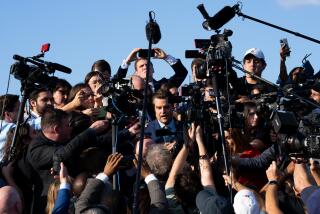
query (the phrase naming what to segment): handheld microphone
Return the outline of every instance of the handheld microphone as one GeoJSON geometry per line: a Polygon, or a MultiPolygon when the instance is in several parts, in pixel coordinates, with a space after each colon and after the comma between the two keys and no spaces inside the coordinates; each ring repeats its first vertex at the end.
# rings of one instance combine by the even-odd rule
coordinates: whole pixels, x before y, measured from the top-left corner
{"type": "Polygon", "coordinates": [[[156,44],[160,41],[161,37],[161,34],[159,26],[156,22],[152,17],[152,13],[155,14],[153,11],[150,11],[149,14],[150,21],[148,23],[145,28],[146,32],[147,39],[149,42],[150,40],[152,44],[156,44]]]}

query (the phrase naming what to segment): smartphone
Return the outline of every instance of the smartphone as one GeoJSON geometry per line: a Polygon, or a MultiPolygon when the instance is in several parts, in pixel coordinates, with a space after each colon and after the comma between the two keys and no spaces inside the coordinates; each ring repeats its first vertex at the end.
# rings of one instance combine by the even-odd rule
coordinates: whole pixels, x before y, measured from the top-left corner
{"type": "MultiPolygon", "coordinates": [[[[148,57],[148,49],[140,49],[138,53],[138,56],[141,57],[145,58],[148,57]]],[[[155,51],[153,48],[151,51],[151,57],[154,57],[155,55],[155,51]]]]}
{"type": "Polygon", "coordinates": [[[284,38],[280,40],[280,44],[282,48],[283,47],[284,48],[284,52],[285,56],[290,56],[290,52],[291,52],[288,42],[286,38],[284,38]]]}

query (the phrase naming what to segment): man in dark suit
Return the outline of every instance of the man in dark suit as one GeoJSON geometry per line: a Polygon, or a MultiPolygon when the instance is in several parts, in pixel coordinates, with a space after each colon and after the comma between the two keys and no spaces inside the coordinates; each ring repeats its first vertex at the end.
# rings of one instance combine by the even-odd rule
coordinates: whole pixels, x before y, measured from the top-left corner
{"type": "MultiPolygon", "coordinates": [[[[150,85],[153,91],[157,91],[161,86],[162,84],[170,82],[173,85],[178,88],[182,84],[188,73],[187,69],[183,65],[179,59],[177,59],[170,55],[165,53],[162,49],[158,48],[154,48],[155,54],[154,59],[162,59],[166,61],[172,68],[174,70],[175,74],[168,79],[164,78],[158,81],[153,78],[154,69],[152,63],[150,69],[150,85]]],[[[145,80],[146,79],[147,63],[147,59],[142,57],[138,58],[137,54],[142,48],[135,48],[122,63],[117,73],[113,78],[125,78],[126,74],[127,74],[128,68],[131,62],[135,61],[135,70],[134,74],[140,77],[145,80]]]]}
{"type": "Polygon", "coordinates": [[[170,150],[177,150],[179,146],[183,144],[182,125],[175,120],[173,116],[173,106],[169,100],[170,95],[167,91],[159,90],[153,96],[152,100],[154,107],[156,119],[148,123],[147,127],[145,132],[157,143],[165,143],[166,147],[170,150]]]}
{"type": "Polygon", "coordinates": [[[45,112],[42,116],[41,124],[42,130],[40,134],[30,143],[27,153],[27,159],[34,170],[33,178],[34,186],[34,201],[32,213],[44,213],[44,209],[46,205],[47,195],[49,186],[53,181],[53,175],[51,175],[50,170],[53,166],[53,156],[59,155],[62,161],[70,161],[71,156],[78,154],[83,150],[93,145],[97,142],[97,134],[107,129],[107,121],[97,121],[90,126],[90,128],[79,134],[75,138],[71,139],[71,133],[72,129],[69,125],[69,121],[68,114],[61,110],[57,109],[52,109],[52,110],[45,112]]]}

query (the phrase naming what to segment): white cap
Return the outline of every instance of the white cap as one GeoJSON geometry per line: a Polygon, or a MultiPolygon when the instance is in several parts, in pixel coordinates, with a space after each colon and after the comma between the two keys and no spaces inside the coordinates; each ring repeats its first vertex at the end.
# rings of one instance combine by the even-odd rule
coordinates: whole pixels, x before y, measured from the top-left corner
{"type": "Polygon", "coordinates": [[[234,202],[233,204],[234,210],[236,214],[259,214],[260,212],[260,210],[258,202],[253,192],[249,190],[245,189],[243,189],[238,192],[238,194],[237,192],[234,198],[234,202]]]}
{"type": "Polygon", "coordinates": [[[261,59],[265,61],[265,58],[263,53],[260,49],[256,48],[252,48],[248,49],[245,53],[244,58],[248,55],[250,54],[256,57],[257,58],[261,59]]]}

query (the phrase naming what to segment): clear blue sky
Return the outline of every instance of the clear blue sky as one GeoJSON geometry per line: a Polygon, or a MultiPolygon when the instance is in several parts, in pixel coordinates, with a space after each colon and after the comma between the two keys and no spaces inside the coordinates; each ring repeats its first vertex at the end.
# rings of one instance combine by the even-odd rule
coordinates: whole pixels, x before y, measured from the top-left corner
{"type": "MultiPolygon", "coordinates": [[[[0,44],[0,68],[1,76],[0,80],[1,90],[0,94],[4,95],[10,66],[15,61],[11,58],[15,54],[30,56],[37,54],[42,43],[51,42],[51,50],[46,55],[45,60],[61,63],[73,69],[72,74],[68,75],[56,71],[56,76],[67,79],[72,85],[81,82],[95,60],[105,59],[111,64],[113,74],[122,61],[134,47],[148,48],[145,33],[145,26],[148,19],[148,11],[152,10],[156,12],[156,19],[161,28],[162,39],[156,46],[162,48],[168,53],[182,60],[189,71],[189,77],[191,59],[184,59],[184,50],[193,48],[195,38],[208,38],[214,33],[206,31],[202,28],[203,19],[196,6],[202,2],[211,16],[227,5],[233,6],[237,1],[216,0],[200,1],[186,0],[182,1],[166,0],[142,0],[136,1],[122,0],[112,1],[92,0],[88,1],[62,0],[49,1],[31,0],[26,1],[10,0],[3,0],[0,4],[0,27],[1,31],[0,44]]],[[[233,30],[233,35],[230,39],[233,45],[233,56],[241,61],[245,51],[252,47],[258,47],[263,50],[268,65],[262,76],[273,82],[277,80],[279,69],[279,39],[287,38],[292,49],[291,57],[287,61],[288,69],[300,65],[304,54],[311,53],[310,61],[317,72],[320,68],[320,45],[289,34],[237,16],[223,27],[233,30]]],[[[318,22],[320,18],[320,0],[271,0],[265,1],[257,0],[255,1],[243,1],[243,13],[315,38],[320,40],[320,30],[318,22]]],[[[172,71],[168,65],[162,61],[154,60],[155,68],[155,78],[172,75],[172,71]]],[[[9,92],[19,94],[20,82],[12,79],[9,92]]],[[[134,70],[131,66],[130,73],[134,70]]]]}

